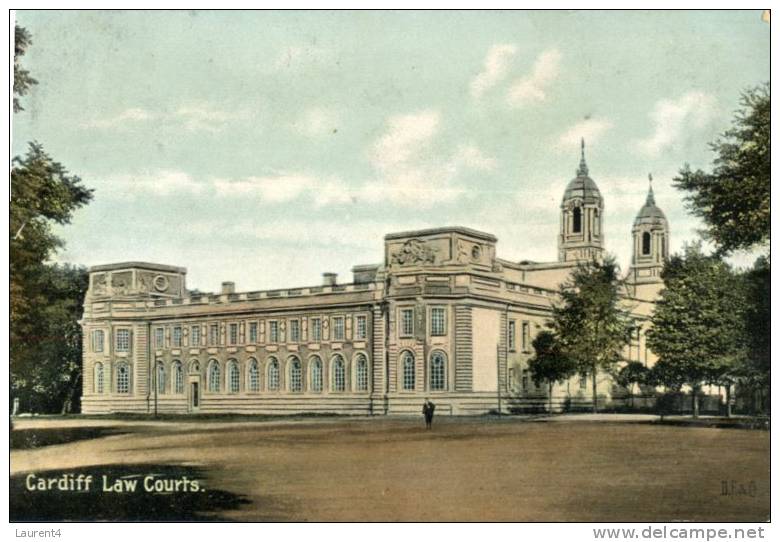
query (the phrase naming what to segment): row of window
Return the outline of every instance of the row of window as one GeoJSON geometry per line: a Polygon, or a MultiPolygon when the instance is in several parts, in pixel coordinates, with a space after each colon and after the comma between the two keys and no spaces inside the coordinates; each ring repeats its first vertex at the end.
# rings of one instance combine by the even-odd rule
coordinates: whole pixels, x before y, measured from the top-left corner
{"type": "MultiPolygon", "coordinates": [[[[517,349],[517,321],[511,319],[508,321],[507,336],[508,350],[513,351],[517,349]]],[[[530,327],[530,322],[524,320],[521,325],[521,339],[520,343],[522,351],[526,352],[530,351],[531,344],[530,327]]]]}
{"type": "MultiPolygon", "coordinates": [[[[313,356],[309,359],[308,372],[304,367],[299,358],[293,356],[288,359],[288,376],[285,390],[293,392],[302,392],[306,381],[308,390],[321,393],[324,389],[324,375],[322,359],[318,356],[313,356]]],[[[218,393],[225,387],[229,393],[238,393],[241,388],[241,374],[237,360],[229,360],[226,367],[226,386],[223,386],[223,372],[219,361],[211,359],[207,367],[206,376],[206,386],[208,391],[218,393]]],[[[184,368],[180,360],[176,360],[171,364],[169,372],[162,362],[157,361],[155,374],[157,394],[184,394],[184,368]]],[[[330,391],[343,392],[347,391],[347,365],[343,357],[337,354],[332,358],[331,365],[330,391]]],[[[366,392],[369,388],[369,369],[367,357],[362,353],[355,356],[355,376],[353,391],[366,392]]],[[[281,391],[281,363],[275,358],[271,357],[267,362],[265,374],[265,390],[270,391],[281,391]]],[[[253,357],[247,364],[245,390],[251,392],[259,392],[263,388],[259,363],[253,357]]],[[[122,394],[130,393],[130,372],[128,363],[121,362],[116,365],[116,392],[122,394]]],[[[103,364],[99,362],[94,365],[94,392],[100,394],[105,393],[105,370],[103,364]]],[[[200,375],[200,366],[198,360],[192,360],[189,369],[189,374],[200,375]]]]}
{"type": "MultiPolygon", "coordinates": [[[[292,356],[288,361],[287,391],[300,392],[304,391],[304,382],[308,382],[308,389],[314,392],[323,392],[323,364],[319,356],[311,356],[306,370],[298,357],[292,356]]],[[[184,394],[184,369],[182,363],[176,359],[171,365],[169,373],[162,362],[157,362],[155,375],[157,394],[184,394]]],[[[433,391],[443,391],[447,389],[447,357],[442,351],[436,351],[431,354],[429,377],[429,389],[433,391]]],[[[331,360],[330,391],[343,392],[347,389],[347,367],[343,357],[337,354],[331,360]]],[[[401,357],[403,370],[401,387],[405,391],[414,391],[416,387],[416,362],[412,352],[404,351],[401,357]]],[[[361,392],[368,391],[369,377],[368,361],[364,354],[358,354],[355,359],[355,374],[354,391],[361,392]]],[[[279,391],[281,387],[281,367],[277,358],[271,357],[266,364],[265,381],[267,391],[279,391]]],[[[217,393],[223,390],[223,372],[219,361],[211,359],[207,368],[207,391],[217,393]]],[[[252,358],[247,365],[245,390],[251,392],[259,392],[262,388],[259,362],[252,358]]],[[[237,393],[241,390],[241,374],[237,360],[229,360],[226,369],[226,388],[229,393],[237,393]]],[[[116,365],[116,392],[122,394],[130,393],[130,372],[128,363],[121,362],[116,365]]],[[[95,364],[94,392],[100,394],[105,393],[105,374],[103,364],[99,362],[95,364]]],[[[189,368],[189,374],[200,374],[200,363],[194,359],[189,368]]]]}
{"type": "MultiPolygon", "coordinates": [[[[445,307],[431,307],[429,315],[429,327],[431,336],[446,336],[447,332],[447,324],[446,311],[445,307]]],[[[399,337],[412,337],[415,331],[414,318],[415,308],[400,308],[400,314],[399,337]]]]}
{"type": "MultiPolygon", "coordinates": [[[[301,342],[301,321],[297,319],[287,319],[287,334],[285,342],[292,343],[301,342]]],[[[331,319],[333,326],[332,341],[346,341],[345,324],[345,316],[336,316],[331,319]]],[[[309,318],[309,340],[313,342],[321,341],[323,324],[320,317],[309,318]]],[[[355,316],[355,327],[354,340],[367,340],[367,317],[363,315],[355,316]]],[[[280,343],[281,335],[280,320],[268,320],[268,343],[280,343]]],[[[239,331],[239,323],[228,323],[226,341],[228,345],[236,345],[240,344],[239,331]]],[[[219,343],[219,324],[213,323],[208,326],[207,345],[216,347],[219,343]]],[[[247,343],[252,344],[258,342],[258,334],[259,326],[258,322],[248,322],[247,327],[247,343]]],[[[190,326],[189,345],[201,345],[201,325],[190,326]]],[[[175,326],[172,330],[171,341],[172,347],[179,347],[183,346],[182,326],[175,326]]],[[[164,328],[159,327],[155,329],[155,346],[162,349],[165,345],[165,337],[164,328]]]]}

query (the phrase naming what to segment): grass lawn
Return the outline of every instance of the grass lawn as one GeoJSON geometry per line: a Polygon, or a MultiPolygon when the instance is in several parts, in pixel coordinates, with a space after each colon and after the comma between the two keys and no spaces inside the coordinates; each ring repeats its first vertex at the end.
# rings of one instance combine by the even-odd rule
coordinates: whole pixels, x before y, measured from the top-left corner
{"type": "Polygon", "coordinates": [[[769,431],[660,425],[644,421],[591,421],[567,419],[552,422],[485,418],[438,418],[432,431],[426,431],[421,419],[375,418],[340,418],[257,420],[160,421],[79,419],[72,418],[16,420],[11,437],[11,520],[111,520],[376,521],[393,520],[426,521],[766,521],[769,517],[769,431]],[[69,474],[92,474],[96,479],[89,491],[29,491],[26,486],[30,472],[43,479],[69,474]],[[199,480],[200,491],[144,492],[142,479],[151,473],[161,478],[199,480]],[[138,480],[136,492],[103,492],[101,480],[105,474],[110,483],[117,479],[138,480]]]}

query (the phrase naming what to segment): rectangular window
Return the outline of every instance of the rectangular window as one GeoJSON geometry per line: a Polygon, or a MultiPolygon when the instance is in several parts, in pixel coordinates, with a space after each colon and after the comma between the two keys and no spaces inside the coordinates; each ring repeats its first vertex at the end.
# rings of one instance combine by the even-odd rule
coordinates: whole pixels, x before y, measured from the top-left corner
{"type": "Polygon", "coordinates": [[[192,326],[190,332],[190,346],[200,346],[200,330],[201,332],[200,326],[192,326]]]}
{"type": "Polygon", "coordinates": [[[344,317],[333,317],[333,340],[344,340],[345,335],[344,322],[344,317]]]}
{"type": "Polygon", "coordinates": [[[253,344],[257,342],[258,336],[258,322],[250,322],[249,325],[249,334],[248,332],[249,337],[248,342],[253,344]]]}
{"type": "Polygon", "coordinates": [[[300,321],[296,319],[289,321],[289,342],[296,343],[300,341],[300,321]]]}
{"type": "Polygon", "coordinates": [[[278,342],[279,338],[279,326],[278,321],[269,321],[269,342],[274,343],[278,342]]]}
{"type": "Polygon", "coordinates": [[[316,342],[321,341],[322,331],[321,324],[321,318],[313,318],[310,320],[311,324],[311,331],[310,335],[311,337],[311,341],[316,342]]]}
{"type": "Polygon", "coordinates": [[[94,330],[92,333],[92,352],[103,352],[104,348],[104,330],[94,330]]]}
{"type": "Polygon", "coordinates": [[[367,337],[367,320],[366,316],[361,315],[356,317],[356,331],[355,338],[358,340],[365,340],[367,337]]]}
{"type": "Polygon", "coordinates": [[[527,390],[529,385],[529,379],[528,372],[527,370],[523,370],[522,375],[522,388],[523,390],[527,390]]]}
{"type": "Polygon", "coordinates": [[[173,328],[173,346],[176,347],[181,347],[182,345],[182,328],[179,326],[177,326],[173,328]]]}
{"type": "Polygon", "coordinates": [[[238,342],[238,323],[229,323],[229,345],[236,345],[238,342]]]}
{"type": "Polygon", "coordinates": [[[507,335],[508,333],[507,339],[508,347],[510,351],[514,351],[516,348],[516,320],[509,320],[508,323],[507,335]]]}
{"type": "Polygon", "coordinates": [[[116,352],[130,352],[130,330],[126,329],[121,329],[116,331],[116,352]]]}
{"type": "Polygon", "coordinates": [[[529,322],[522,322],[522,348],[524,352],[528,352],[530,345],[530,326],[529,322]]]}
{"type": "Polygon", "coordinates": [[[435,307],[431,309],[431,336],[446,336],[446,317],[445,308],[441,307],[435,307]]]}
{"type": "Polygon", "coordinates": [[[211,324],[209,327],[209,345],[214,346],[218,345],[218,339],[219,329],[218,324],[211,324]]]}
{"type": "Polygon", "coordinates": [[[164,328],[159,327],[155,329],[155,345],[159,348],[164,348],[164,328]]]}
{"type": "Polygon", "coordinates": [[[408,337],[413,335],[414,331],[414,309],[401,309],[401,316],[400,335],[404,337],[408,337]]]}

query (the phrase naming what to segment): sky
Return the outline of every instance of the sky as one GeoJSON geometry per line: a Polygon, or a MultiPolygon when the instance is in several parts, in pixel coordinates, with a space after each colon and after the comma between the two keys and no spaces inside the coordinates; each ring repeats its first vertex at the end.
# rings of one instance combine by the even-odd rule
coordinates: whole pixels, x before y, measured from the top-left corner
{"type": "MultiPolygon", "coordinates": [[[[702,224],[685,210],[682,193],[673,188],[672,179],[684,164],[709,170],[713,157],[707,144],[729,127],[743,90],[769,80],[769,26],[758,11],[503,12],[491,11],[397,12],[19,11],[16,19],[34,38],[22,63],[40,83],[22,100],[26,111],[13,115],[12,153],[19,156],[33,139],[94,191],[94,201],[75,213],[72,223],[56,230],[66,243],[55,260],[84,265],[140,260],[187,267],[189,288],[217,292],[221,281],[235,281],[238,291],[317,285],[325,271],[338,272],[340,282],[350,282],[352,265],[382,263],[384,234],[420,228],[461,225],[497,235],[499,257],[509,260],[556,261],[560,198],[579,165],[580,139],[585,138],[588,167],[604,198],[605,247],[627,271],[631,255],[631,226],[646,196],[650,172],[657,202],[670,221],[672,253],[695,239],[702,224]]],[[[754,254],[742,254],[733,260],[739,265],[751,264],[754,254]]]]}

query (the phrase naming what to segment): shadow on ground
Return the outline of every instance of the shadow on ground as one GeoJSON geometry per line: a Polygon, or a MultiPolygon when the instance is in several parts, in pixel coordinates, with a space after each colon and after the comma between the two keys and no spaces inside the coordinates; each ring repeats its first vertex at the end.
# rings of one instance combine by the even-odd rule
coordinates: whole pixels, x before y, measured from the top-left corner
{"type": "Polygon", "coordinates": [[[125,434],[129,432],[129,428],[89,427],[75,427],[71,428],[44,428],[12,429],[10,436],[10,450],[19,450],[41,448],[47,446],[65,444],[77,441],[94,439],[108,436],[125,434]]]}
{"type": "Polygon", "coordinates": [[[28,473],[13,475],[10,480],[10,521],[220,521],[218,512],[237,509],[239,506],[252,503],[248,498],[225,491],[209,489],[205,481],[204,470],[195,467],[145,464],[107,465],[75,470],[54,470],[34,473],[34,480],[59,478],[69,480],[81,474],[92,475],[93,481],[88,491],[64,490],[55,487],[50,490],[29,490],[28,473]],[[192,491],[192,484],[187,484],[187,492],[180,483],[178,491],[166,491],[171,488],[162,488],[162,492],[148,492],[144,487],[144,479],[151,474],[154,480],[197,480],[200,487],[199,491],[192,491]],[[126,492],[104,491],[104,475],[110,487],[117,479],[122,483],[136,481],[135,490],[126,492]]]}

